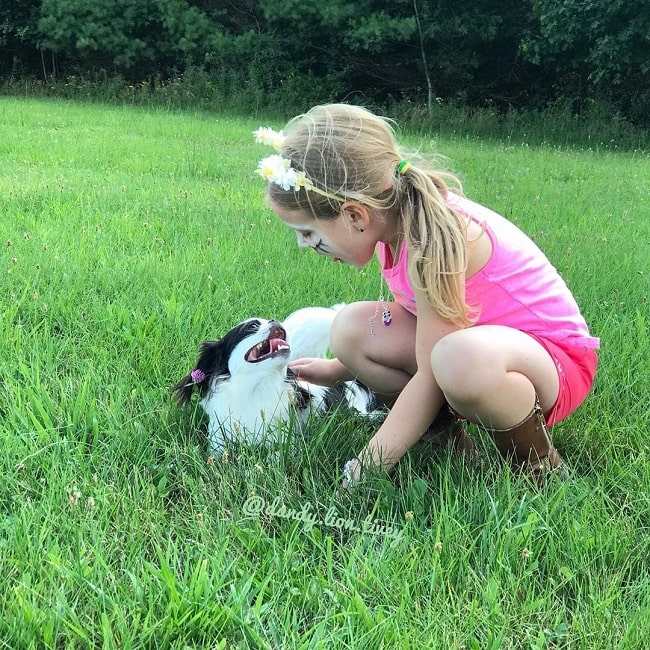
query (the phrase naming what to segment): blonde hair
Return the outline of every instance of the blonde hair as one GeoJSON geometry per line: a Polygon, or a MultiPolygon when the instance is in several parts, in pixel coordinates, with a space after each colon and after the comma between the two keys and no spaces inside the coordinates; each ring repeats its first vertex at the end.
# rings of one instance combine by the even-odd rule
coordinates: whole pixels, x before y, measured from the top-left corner
{"type": "Polygon", "coordinates": [[[292,119],[283,130],[285,137],[280,154],[298,171],[304,171],[313,184],[324,193],[292,189],[284,190],[279,184],[269,183],[267,189],[270,200],[281,207],[311,212],[316,219],[331,219],[339,216],[343,202],[356,201],[368,207],[371,213],[381,218],[396,219],[407,245],[409,256],[408,274],[413,287],[424,292],[433,308],[441,317],[462,325],[472,324],[470,309],[465,301],[464,275],[467,263],[466,227],[461,217],[447,206],[448,181],[460,190],[460,184],[454,176],[411,164],[401,175],[396,170],[402,158],[391,123],[363,108],[344,104],[331,104],[315,107],[308,112],[292,119]]]}

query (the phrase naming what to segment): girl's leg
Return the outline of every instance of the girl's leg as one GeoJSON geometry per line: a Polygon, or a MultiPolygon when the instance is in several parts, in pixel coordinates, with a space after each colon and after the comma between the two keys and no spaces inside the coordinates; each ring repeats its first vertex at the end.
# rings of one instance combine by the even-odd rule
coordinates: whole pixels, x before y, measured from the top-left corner
{"type": "Polygon", "coordinates": [[[564,476],[563,462],[553,445],[544,415],[552,409],[558,397],[560,384],[557,368],[548,351],[535,339],[519,331],[499,326],[479,326],[452,333],[440,341],[433,349],[431,359],[434,374],[449,403],[471,421],[481,424],[490,431],[501,454],[510,460],[514,468],[523,469],[538,483],[542,483],[548,473],[554,471],[564,476]]]}
{"type": "MultiPolygon", "coordinates": [[[[381,320],[382,306],[376,302],[360,302],[347,305],[336,315],[331,332],[331,351],[354,375],[375,392],[386,405],[390,406],[417,370],[415,354],[416,317],[396,303],[389,303],[392,319],[390,326],[384,326],[381,320]]],[[[474,443],[463,427],[463,423],[445,406],[426,432],[429,439],[438,441],[443,444],[451,444],[455,453],[474,457],[474,443]]]]}
{"type": "Polygon", "coordinates": [[[516,425],[530,413],[537,395],[544,413],[548,413],[556,402],[559,390],[559,380],[556,367],[550,355],[540,343],[529,335],[514,329],[497,325],[491,326],[478,326],[457,331],[445,337],[434,347],[431,357],[432,368],[437,381],[451,406],[469,420],[491,429],[505,429],[516,425]]]}
{"type": "Polygon", "coordinates": [[[389,303],[393,322],[388,326],[383,325],[381,317],[383,307],[376,302],[366,301],[346,305],[337,315],[333,323],[331,333],[331,349],[334,355],[357,377],[380,396],[386,404],[391,405],[401,391],[416,371],[415,348],[416,317],[404,309],[397,303],[389,303]]]}

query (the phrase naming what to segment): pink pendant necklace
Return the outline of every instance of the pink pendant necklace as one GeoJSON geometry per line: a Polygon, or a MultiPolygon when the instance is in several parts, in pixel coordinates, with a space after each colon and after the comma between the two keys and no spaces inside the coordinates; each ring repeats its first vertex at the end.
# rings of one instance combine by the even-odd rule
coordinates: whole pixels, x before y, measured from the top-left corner
{"type": "Polygon", "coordinates": [[[378,300],[376,303],[375,310],[373,316],[368,319],[370,334],[375,337],[374,324],[378,314],[381,305],[382,313],[381,320],[383,325],[387,327],[391,325],[392,321],[392,315],[389,307],[384,298],[384,281],[383,276],[380,275],[380,291],[378,300]]]}

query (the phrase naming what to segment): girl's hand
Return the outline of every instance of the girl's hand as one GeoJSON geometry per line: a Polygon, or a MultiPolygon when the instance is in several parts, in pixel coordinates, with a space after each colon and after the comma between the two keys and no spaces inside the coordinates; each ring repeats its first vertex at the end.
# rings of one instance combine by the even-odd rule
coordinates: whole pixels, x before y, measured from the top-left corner
{"type": "Polygon", "coordinates": [[[331,387],[341,382],[352,379],[351,373],[336,359],[310,358],[295,359],[289,364],[289,368],[293,371],[298,380],[312,383],[323,386],[331,387]]]}
{"type": "Polygon", "coordinates": [[[361,469],[359,461],[355,458],[346,462],[343,469],[343,475],[342,486],[343,490],[350,491],[359,480],[361,469]]]}

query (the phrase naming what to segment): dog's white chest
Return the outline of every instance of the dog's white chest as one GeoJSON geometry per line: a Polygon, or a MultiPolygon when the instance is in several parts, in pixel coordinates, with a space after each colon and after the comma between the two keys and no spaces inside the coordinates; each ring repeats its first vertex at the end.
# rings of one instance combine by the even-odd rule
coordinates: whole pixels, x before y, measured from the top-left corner
{"type": "Polygon", "coordinates": [[[222,447],[225,441],[230,440],[258,444],[270,443],[278,441],[283,423],[290,422],[296,413],[296,393],[294,387],[281,378],[274,382],[266,382],[253,385],[248,381],[231,378],[227,381],[215,382],[209,394],[200,403],[209,419],[208,433],[213,450],[222,447]]]}

